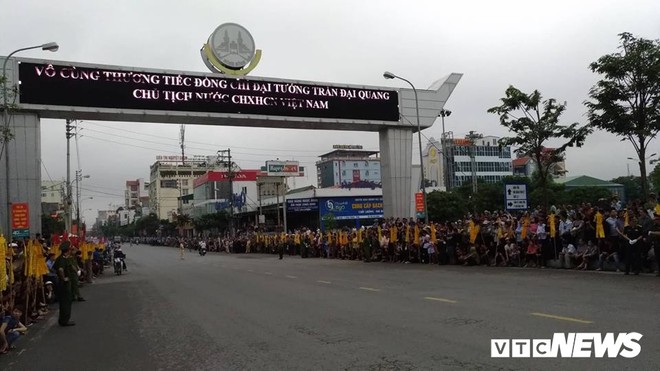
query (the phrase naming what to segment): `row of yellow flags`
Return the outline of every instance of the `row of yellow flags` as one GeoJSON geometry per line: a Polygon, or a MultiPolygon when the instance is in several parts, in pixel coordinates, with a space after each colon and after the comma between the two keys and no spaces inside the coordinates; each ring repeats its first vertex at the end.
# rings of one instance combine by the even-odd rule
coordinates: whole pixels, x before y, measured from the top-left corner
{"type": "MultiPolygon", "coordinates": [[[[349,244],[349,232],[342,231],[334,233],[326,232],[328,243],[337,242],[341,245],[344,246],[349,244]]],[[[257,234],[257,241],[269,244],[277,243],[287,238],[287,234],[282,232],[280,235],[273,235],[257,234]]],[[[605,232],[603,226],[603,215],[598,211],[594,218],[596,229],[596,238],[605,238],[605,232]]],[[[481,227],[470,220],[468,230],[470,243],[475,243],[481,227]]],[[[549,234],[550,238],[555,238],[557,234],[556,215],[551,213],[548,218],[549,234]]],[[[530,219],[528,215],[523,221],[523,225],[521,238],[526,239],[530,224],[530,219]]],[[[413,243],[420,244],[420,230],[418,226],[414,226],[413,231],[413,243]]],[[[389,228],[390,236],[389,237],[391,242],[398,242],[398,236],[396,228],[389,228]]],[[[363,240],[363,232],[361,228],[353,238],[353,242],[361,243],[363,240]]],[[[432,223],[431,228],[430,239],[433,244],[437,242],[435,226],[432,223]]],[[[410,242],[411,232],[411,227],[406,225],[405,238],[405,242],[410,242]]],[[[295,244],[300,244],[301,240],[300,232],[293,235],[295,244]]],[[[500,226],[497,233],[497,238],[500,239],[504,237],[504,229],[500,226]]],[[[624,226],[629,226],[629,216],[627,210],[624,215],[624,226]]],[[[382,240],[382,230],[378,226],[378,240],[382,240]]]]}
{"type": "MultiPolygon", "coordinates": [[[[336,232],[326,232],[326,238],[329,244],[335,242],[342,246],[345,246],[352,242],[355,243],[363,243],[365,235],[364,230],[359,229],[355,232],[342,231],[336,232]]],[[[410,242],[412,237],[413,244],[420,244],[421,240],[421,232],[419,226],[414,227],[406,226],[404,237],[405,242],[410,242]]],[[[257,242],[262,242],[268,244],[278,243],[286,239],[289,235],[283,232],[278,235],[257,234],[257,242]]],[[[397,228],[390,228],[388,237],[392,243],[398,242],[397,228]]],[[[431,242],[436,243],[437,241],[435,225],[430,225],[430,238],[431,242]]],[[[302,233],[296,233],[292,235],[295,244],[300,244],[302,240],[302,233]]],[[[379,227],[377,228],[378,240],[380,241],[383,236],[383,230],[379,227]]]]}
{"type": "MultiPolygon", "coordinates": [[[[25,250],[25,255],[24,274],[29,277],[41,277],[49,272],[43,252],[41,243],[35,240],[29,240],[25,250]]],[[[0,291],[6,290],[8,286],[14,282],[13,269],[9,269],[9,275],[7,275],[7,262],[6,258],[10,253],[10,249],[4,236],[0,234],[0,291]]],[[[96,247],[102,250],[105,248],[104,244],[81,243],[79,248],[82,253],[83,259],[87,259],[88,253],[95,251],[96,247]]],[[[60,245],[55,245],[48,251],[58,257],[61,252],[60,245]]]]}

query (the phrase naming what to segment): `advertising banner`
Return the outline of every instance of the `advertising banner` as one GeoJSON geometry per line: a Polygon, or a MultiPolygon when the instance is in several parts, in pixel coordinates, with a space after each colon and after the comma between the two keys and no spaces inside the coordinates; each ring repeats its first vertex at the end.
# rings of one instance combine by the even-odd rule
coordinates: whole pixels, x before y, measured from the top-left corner
{"type": "Polygon", "coordinates": [[[322,217],[330,213],[334,215],[335,219],[340,220],[374,218],[383,218],[383,201],[382,197],[339,197],[337,198],[331,198],[323,199],[319,202],[320,212],[322,217]]]}
{"type": "Polygon", "coordinates": [[[298,176],[300,171],[299,168],[299,161],[266,161],[266,171],[268,176],[298,176]]]}
{"type": "Polygon", "coordinates": [[[287,199],[287,212],[300,212],[317,211],[319,208],[318,199],[312,198],[306,198],[302,199],[287,199]]]}

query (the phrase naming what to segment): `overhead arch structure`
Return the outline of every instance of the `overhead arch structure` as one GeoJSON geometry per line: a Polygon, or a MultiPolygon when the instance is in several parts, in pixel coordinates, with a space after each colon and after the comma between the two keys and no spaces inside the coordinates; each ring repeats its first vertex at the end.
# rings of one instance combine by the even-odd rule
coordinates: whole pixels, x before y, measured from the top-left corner
{"type": "MultiPolygon", "coordinates": [[[[40,118],[95,120],[279,128],[314,130],[373,131],[379,132],[384,211],[385,217],[408,217],[413,215],[411,197],[412,134],[417,131],[414,93],[412,89],[316,82],[260,77],[228,76],[197,72],[138,68],[40,59],[12,58],[7,65],[7,90],[11,108],[9,126],[15,136],[6,149],[9,161],[0,161],[0,199],[5,207],[0,207],[0,215],[3,231],[8,224],[7,213],[10,204],[24,202],[30,205],[30,223],[39,233],[41,209],[41,184],[40,167],[41,149],[40,118]]],[[[431,127],[462,76],[458,73],[453,73],[432,84],[429,89],[417,89],[421,129],[431,127]]]]}

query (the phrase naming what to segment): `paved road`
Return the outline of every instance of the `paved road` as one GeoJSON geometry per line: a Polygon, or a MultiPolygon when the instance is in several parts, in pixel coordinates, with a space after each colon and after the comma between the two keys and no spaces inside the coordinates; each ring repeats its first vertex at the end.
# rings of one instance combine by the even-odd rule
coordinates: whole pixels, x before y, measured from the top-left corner
{"type": "Polygon", "coordinates": [[[166,369],[189,370],[416,370],[658,370],[660,362],[660,279],[653,276],[623,276],[619,274],[530,269],[471,267],[444,267],[296,258],[259,255],[189,254],[180,262],[177,250],[163,247],[126,247],[130,273],[119,277],[106,275],[82,291],[89,301],[74,304],[73,317],[79,325],[68,329],[55,326],[55,317],[34,326],[12,355],[0,357],[0,370],[145,370],[166,369]],[[550,338],[554,332],[633,332],[643,333],[641,354],[636,359],[498,359],[490,357],[490,338],[550,338]]]}

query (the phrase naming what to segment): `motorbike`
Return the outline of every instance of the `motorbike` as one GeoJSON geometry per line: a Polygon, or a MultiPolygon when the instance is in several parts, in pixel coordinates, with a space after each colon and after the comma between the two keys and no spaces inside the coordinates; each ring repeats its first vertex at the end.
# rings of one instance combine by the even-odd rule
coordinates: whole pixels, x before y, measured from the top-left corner
{"type": "Polygon", "coordinates": [[[123,270],[122,268],[123,264],[123,263],[121,258],[115,258],[114,261],[114,271],[116,275],[121,275],[123,270]]]}
{"type": "Polygon", "coordinates": [[[202,256],[206,255],[207,250],[204,246],[204,248],[200,248],[198,252],[200,256],[202,256]]]}

